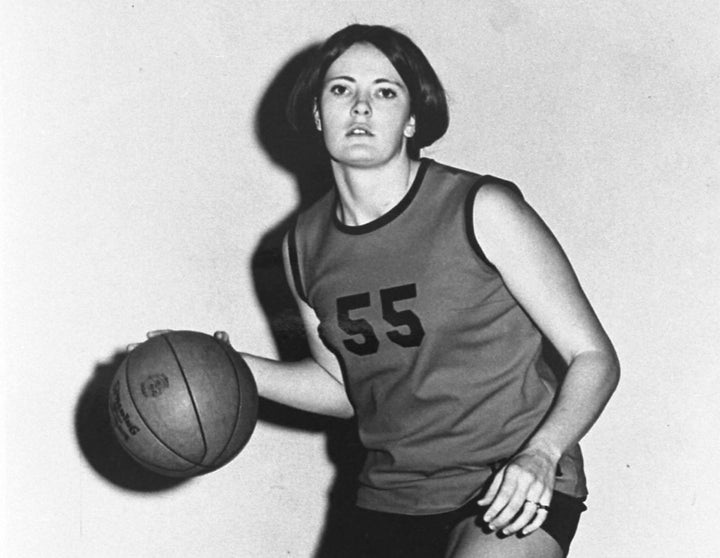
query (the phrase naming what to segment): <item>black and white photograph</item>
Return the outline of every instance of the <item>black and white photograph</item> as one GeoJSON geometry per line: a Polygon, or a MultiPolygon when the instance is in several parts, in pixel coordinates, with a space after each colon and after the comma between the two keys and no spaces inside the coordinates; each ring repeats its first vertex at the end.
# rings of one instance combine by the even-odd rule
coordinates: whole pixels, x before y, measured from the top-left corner
{"type": "Polygon", "coordinates": [[[714,558],[720,555],[720,484],[720,5],[717,1],[427,0],[299,0],[176,2],[157,0],[78,2],[3,2],[0,14],[0,554],[9,558],[281,558],[714,558]]]}

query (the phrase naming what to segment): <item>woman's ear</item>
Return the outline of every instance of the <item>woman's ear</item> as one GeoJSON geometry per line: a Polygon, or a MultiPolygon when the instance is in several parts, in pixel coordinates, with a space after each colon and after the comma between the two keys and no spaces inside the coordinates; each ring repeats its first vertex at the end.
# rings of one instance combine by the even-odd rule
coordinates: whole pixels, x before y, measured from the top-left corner
{"type": "Polygon", "coordinates": [[[315,99],[313,103],[313,115],[316,128],[318,131],[322,131],[322,124],[320,116],[318,104],[317,99],[315,99]]]}
{"type": "Polygon", "coordinates": [[[409,139],[415,135],[416,128],[416,124],[415,115],[410,115],[408,122],[405,127],[404,132],[404,136],[409,139]]]}

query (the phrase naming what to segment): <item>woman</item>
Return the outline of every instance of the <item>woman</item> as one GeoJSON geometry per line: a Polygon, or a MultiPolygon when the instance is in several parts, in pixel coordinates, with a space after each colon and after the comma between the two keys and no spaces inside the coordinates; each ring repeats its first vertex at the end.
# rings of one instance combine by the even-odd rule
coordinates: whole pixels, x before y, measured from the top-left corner
{"type": "Polygon", "coordinates": [[[559,244],[513,184],[418,158],[421,149],[443,136],[449,122],[443,87],[422,52],[404,35],[383,26],[351,25],[329,38],[294,90],[288,112],[299,127],[307,117],[322,137],[336,182],[334,190],[301,215],[285,242],[285,265],[309,338],[312,358],[300,364],[286,364],[243,354],[255,375],[262,396],[297,408],[342,417],[357,416],[360,437],[368,453],[360,480],[348,551],[363,556],[510,556],[557,557],[566,555],[587,495],[578,442],[596,420],[618,383],[619,368],[615,352],[584,294],[559,244]],[[560,386],[540,354],[543,336],[551,342],[568,367],[560,386]]]}

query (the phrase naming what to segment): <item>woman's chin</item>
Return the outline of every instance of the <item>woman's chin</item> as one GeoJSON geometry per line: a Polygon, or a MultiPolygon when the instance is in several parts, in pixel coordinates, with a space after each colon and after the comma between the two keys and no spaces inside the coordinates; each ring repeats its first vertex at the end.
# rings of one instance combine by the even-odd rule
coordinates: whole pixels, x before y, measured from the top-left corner
{"type": "Polygon", "coordinates": [[[332,161],[337,164],[352,167],[357,167],[364,168],[380,166],[398,158],[402,152],[390,153],[382,153],[368,145],[354,145],[336,154],[331,154],[332,161]]]}

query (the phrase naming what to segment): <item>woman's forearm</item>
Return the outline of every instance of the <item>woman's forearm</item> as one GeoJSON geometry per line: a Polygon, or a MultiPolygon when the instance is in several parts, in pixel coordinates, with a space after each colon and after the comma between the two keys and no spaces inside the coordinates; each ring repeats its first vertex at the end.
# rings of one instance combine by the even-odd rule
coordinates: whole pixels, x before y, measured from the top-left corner
{"type": "Polygon", "coordinates": [[[556,461],[588,431],[598,418],[618,384],[620,371],[619,363],[613,350],[598,350],[580,353],[571,362],[552,408],[538,429],[524,446],[524,450],[539,451],[556,461]]]}
{"type": "Polygon", "coordinates": [[[260,396],[291,407],[320,414],[344,418],[353,417],[354,411],[346,393],[344,386],[323,368],[312,358],[290,363],[277,361],[244,353],[240,353],[254,375],[260,396]]]}

